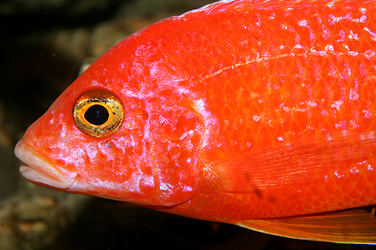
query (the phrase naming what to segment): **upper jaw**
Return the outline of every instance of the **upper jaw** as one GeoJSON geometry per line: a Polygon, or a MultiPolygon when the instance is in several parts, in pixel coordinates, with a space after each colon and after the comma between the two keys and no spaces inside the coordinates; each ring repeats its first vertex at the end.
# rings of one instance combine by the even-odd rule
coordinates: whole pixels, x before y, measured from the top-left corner
{"type": "Polygon", "coordinates": [[[23,176],[23,177],[32,182],[40,185],[47,186],[58,189],[66,189],[71,187],[75,182],[78,176],[77,173],[71,172],[67,174],[62,172],[45,159],[22,139],[17,143],[14,151],[17,158],[28,165],[22,165],[20,168],[20,172],[23,176]]]}

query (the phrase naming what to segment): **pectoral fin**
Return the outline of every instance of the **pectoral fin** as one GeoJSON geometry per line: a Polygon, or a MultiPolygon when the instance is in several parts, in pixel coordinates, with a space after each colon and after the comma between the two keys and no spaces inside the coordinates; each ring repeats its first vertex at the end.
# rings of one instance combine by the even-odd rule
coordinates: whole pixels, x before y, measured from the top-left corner
{"type": "Polygon", "coordinates": [[[368,159],[376,149],[376,137],[373,132],[366,133],[344,132],[334,134],[317,136],[311,138],[299,139],[290,143],[283,142],[270,147],[255,149],[237,156],[226,161],[220,162],[212,168],[223,184],[221,187],[224,192],[249,192],[256,189],[267,188],[273,186],[289,185],[310,183],[314,181],[329,175],[339,169],[344,171],[357,161],[364,159],[368,159]]]}
{"type": "Polygon", "coordinates": [[[290,238],[307,240],[322,241],[340,243],[376,244],[376,220],[374,210],[370,211],[363,208],[346,210],[319,214],[273,219],[261,219],[241,221],[238,225],[250,229],[261,232],[290,238]]]}

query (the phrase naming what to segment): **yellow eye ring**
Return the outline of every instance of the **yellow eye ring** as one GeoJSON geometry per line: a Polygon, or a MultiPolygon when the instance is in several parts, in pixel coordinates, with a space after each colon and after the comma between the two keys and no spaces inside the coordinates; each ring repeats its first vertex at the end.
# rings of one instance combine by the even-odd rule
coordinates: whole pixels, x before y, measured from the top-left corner
{"type": "Polygon", "coordinates": [[[103,90],[91,90],[81,95],[76,102],[73,111],[74,120],[79,129],[83,132],[91,136],[101,138],[113,134],[121,127],[124,119],[124,109],[121,100],[110,92],[103,90]]]}

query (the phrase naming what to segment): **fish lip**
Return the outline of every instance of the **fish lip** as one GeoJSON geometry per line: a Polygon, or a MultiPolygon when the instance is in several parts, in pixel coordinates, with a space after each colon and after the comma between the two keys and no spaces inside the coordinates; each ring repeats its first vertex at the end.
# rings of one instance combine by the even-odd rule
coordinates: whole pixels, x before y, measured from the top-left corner
{"type": "Polygon", "coordinates": [[[61,189],[65,189],[69,188],[74,184],[78,177],[77,173],[72,172],[64,173],[62,172],[49,162],[30,146],[22,139],[17,143],[14,152],[18,159],[25,163],[25,165],[22,165],[19,170],[22,176],[29,181],[43,186],[48,186],[54,188],[61,189]]]}

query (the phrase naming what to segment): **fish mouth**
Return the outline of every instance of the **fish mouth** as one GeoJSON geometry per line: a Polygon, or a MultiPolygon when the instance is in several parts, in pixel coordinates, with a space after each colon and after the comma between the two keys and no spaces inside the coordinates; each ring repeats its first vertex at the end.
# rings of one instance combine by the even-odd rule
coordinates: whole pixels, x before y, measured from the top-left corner
{"type": "Polygon", "coordinates": [[[26,164],[21,166],[19,170],[23,177],[29,181],[43,186],[48,186],[53,188],[62,189],[66,189],[72,186],[78,177],[77,173],[72,172],[64,173],[58,169],[45,159],[36,152],[32,147],[25,143],[25,142],[22,138],[17,144],[15,148],[14,152],[17,158],[26,164]]]}

